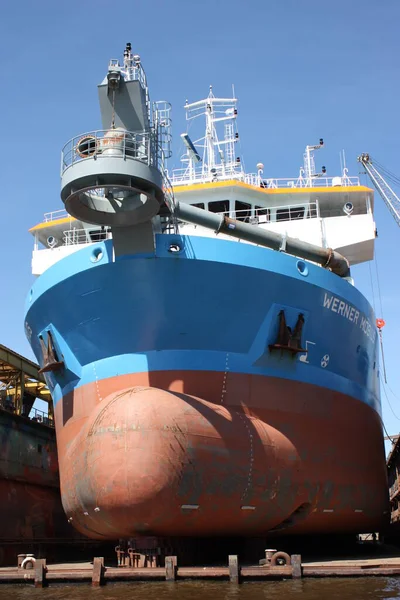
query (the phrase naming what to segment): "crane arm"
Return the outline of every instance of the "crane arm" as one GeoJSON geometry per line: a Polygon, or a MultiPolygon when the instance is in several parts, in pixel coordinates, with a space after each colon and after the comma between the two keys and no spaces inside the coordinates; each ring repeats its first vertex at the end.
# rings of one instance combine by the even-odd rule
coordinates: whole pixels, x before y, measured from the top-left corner
{"type": "Polygon", "coordinates": [[[400,227],[400,199],[393,190],[384,178],[375,167],[368,153],[363,153],[358,157],[358,161],[362,164],[365,170],[368,174],[374,186],[384,201],[395,220],[400,227]]]}

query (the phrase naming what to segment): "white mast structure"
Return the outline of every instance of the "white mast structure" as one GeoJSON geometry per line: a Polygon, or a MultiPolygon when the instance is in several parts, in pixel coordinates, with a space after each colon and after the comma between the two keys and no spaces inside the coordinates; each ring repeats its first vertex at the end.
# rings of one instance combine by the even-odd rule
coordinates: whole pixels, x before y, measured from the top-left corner
{"type": "Polygon", "coordinates": [[[187,149],[185,154],[182,158],[182,162],[187,164],[187,168],[174,170],[172,181],[176,183],[212,182],[231,179],[243,180],[245,176],[241,160],[235,152],[235,146],[239,138],[236,122],[237,114],[237,98],[215,98],[211,85],[208,97],[202,100],[191,103],[186,102],[184,107],[186,111],[186,119],[189,123],[202,116],[205,121],[205,134],[201,137],[192,142],[187,132],[181,135],[183,142],[187,149]]]}
{"type": "Polygon", "coordinates": [[[298,181],[301,187],[313,187],[314,183],[314,179],[321,177],[326,174],[326,169],[323,165],[321,172],[317,173],[316,171],[314,155],[314,151],[320,149],[324,144],[322,137],[321,139],[320,137],[319,144],[311,145],[307,145],[303,157],[303,166],[300,170],[300,173],[298,181]]]}

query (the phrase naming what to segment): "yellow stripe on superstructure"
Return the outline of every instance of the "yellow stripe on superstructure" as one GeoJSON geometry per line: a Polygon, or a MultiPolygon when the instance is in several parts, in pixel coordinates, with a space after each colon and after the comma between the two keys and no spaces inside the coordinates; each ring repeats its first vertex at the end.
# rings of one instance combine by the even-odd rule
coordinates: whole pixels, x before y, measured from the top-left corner
{"type": "Polygon", "coordinates": [[[300,193],[310,192],[319,193],[324,193],[334,191],[352,192],[369,191],[373,191],[372,189],[365,186],[335,186],[313,187],[303,187],[271,188],[263,188],[235,180],[229,180],[222,182],[206,183],[202,184],[180,185],[173,187],[175,193],[180,193],[187,191],[194,191],[202,189],[209,189],[234,186],[249,189],[267,194],[277,194],[300,193]]]}
{"type": "MultiPolygon", "coordinates": [[[[223,182],[205,183],[173,186],[174,192],[179,193],[191,191],[229,187],[239,187],[267,194],[272,194],[305,193],[309,192],[318,193],[325,193],[333,191],[350,193],[363,191],[368,192],[374,191],[366,186],[340,186],[308,187],[264,188],[256,186],[235,180],[229,180],[223,182]]],[[[53,225],[66,224],[77,220],[75,217],[70,216],[40,223],[29,229],[30,233],[53,225]]]]}
{"type": "Polygon", "coordinates": [[[64,217],[59,219],[55,219],[53,220],[40,223],[29,229],[29,232],[33,232],[51,226],[61,224],[66,224],[76,220],[74,217],[70,216],[66,217],[64,217]]]}

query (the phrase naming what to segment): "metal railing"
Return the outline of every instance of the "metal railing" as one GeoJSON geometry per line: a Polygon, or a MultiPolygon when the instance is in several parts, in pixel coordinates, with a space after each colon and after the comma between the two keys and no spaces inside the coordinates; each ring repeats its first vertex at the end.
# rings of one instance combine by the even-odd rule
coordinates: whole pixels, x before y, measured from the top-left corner
{"type": "Polygon", "coordinates": [[[29,419],[32,421],[42,423],[48,426],[54,427],[54,423],[53,419],[49,416],[49,414],[36,408],[32,408],[29,414],[29,419]]]}
{"type": "Polygon", "coordinates": [[[172,170],[170,177],[172,185],[187,185],[197,183],[212,183],[232,180],[245,181],[246,176],[242,170],[234,167],[230,168],[226,166],[223,170],[221,166],[217,165],[215,168],[215,173],[211,174],[207,176],[200,170],[193,169],[192,171],[188,168],[180,168],[172,170]]]}
{"type": "MultiPolygon", "coordinates": [[[[217,214],[224,215],[234,219],[256,225],[275,222],[296,221],[305,219],[318,218],[320,215],[318,202],[311,202],[307,204],[284,205],[275,207],[258,207],[252,206],[248,209],[233,211],[218,212],[217,214]],[[281,211],[278,219],[277,216],[277,211],[281,211]]],[[[81,228],[74,228],[63,231],[62,240],[62,245],[66,246],[86,244],[112,239],[111,227],[94,227],[89,229],[81,228]]],[[[170,218],[162,217],[162,230],[169,233],[176,232],[177,228],[177,223],[173,216],[174,214],[172,209],[170,218]]],[[[167,203],[170,202],[173,208],[175,200],[174,201],[172,186],[164,189],[167,203]]]]}
{"type": "Polygon", "coordinates": [[[49,222],[63,218],[68,217],[70,217],[69,213],[64,209],[60,209],[60,210],[44,213],[44,217],[43,222],[49,222]]]}
{"type": "Polygon", "coordinates": [[[285,205],[273,207],[258,207],[252,206],[247,209],[232,211],[217,212],[216,214],[229,217],[236,220],[249,223],[255,225],[269,223],[293,221],[316,218],[320,217],[319,205],[318,201],[314,202],[290,205],[285,205]]]}
{"type": "Polygon", "coordinates": [[[111,230],[108,226],[103,228],[99,228],[83,229],[84,228],[78,229],[74,228],[69,230],[63,231],[63,236],[62,238],[64,246],[69,246],[78,244],[82,244],[93,243],[103,241],[112,238],[111,230]]]}
{"type": "Polygon", "coordinates": [[[34,422],[41,423],[50,427],[54,427],[54,421],[52,417],[47,413],[43,411],[33,407],[30,411],[24,404],[22,407],[22,412],[18,414],[13,400],[7,397],[4,399],[0,399],[0,409],[7,411],[8,413],[24,417],[34,422]]]}
{"type": "MultiPolygon", "coordinates": [[[[141,63],[136,62],[129,66],[121,68],[121,73],[126,81],[138,81],[145,90],[147,87],[147,82],[146,75],[143,68],[141,63]]],[[[111,59],[109,65],[109,70],[116,67],[120,67],[118,59],[111,59]]]]}
{"type": "Polygon", "coordinates": [[[98,130],[84,133],[69,140],[62,149],[61,162],[61,176],[66,169],[77,163],[88,159],[111,158],[133,159],[152,166],[158,166],[158,162],[159,150],[156,137],[152,131],[144,132],[131,132],[120,129],[112,130],[98,130]]]}
{"type": "Polygon", "coordinates": [[[315,177],[310,179],[301,177],[293,178],[265,179],[260,177],[256,174],[250,174],[246,176],[245,182],[263,188],[270,189],[295,188],[326,187],[338,187],[359,186],[360,184],[359,177],[343,177],[339,176],[333,177],[315,177]]]}
{"type": "Polygon", "coordinates": [[[263,178],[259,173],[253,173],[245,174],[244,172],[234,168],[224,170],[220,167],[215,169],[215,173],[207,176],[200,170],[193,169],[191,172],[189,168],[179,169],[173,169],[171,176],[171,181],[173,185],[187,185],[199,183],[214,183],[233,180],[257,187],[267,189],[298,188],[321,187],[338,187],[359,186],[360,182],[359,177],[338,176],[336,177],[315,177],[311,179],[301,177],[291,178],[263,178]]]}
{"type": "MultiPolygon", "coordinates": [[[[166,160],[163,143],[153,131],[141,132],[131,132],[121,129],[112,129],[110,130],[98,130],[85,133],[70,139],[62,150],[61,165],[61,175],[70,167],[79,162],[89,159],[116,158],[136,160],[159,169],[162,177],[165,201],[172,214],[175,205],[173,189],[165,166],[166,160]]],[[[60,213],[57,218],[54,213],[46,213],[45,222],[62,217],[60,213]]],[[[65,214],[65,210],[56,212],[65,214]]]]}

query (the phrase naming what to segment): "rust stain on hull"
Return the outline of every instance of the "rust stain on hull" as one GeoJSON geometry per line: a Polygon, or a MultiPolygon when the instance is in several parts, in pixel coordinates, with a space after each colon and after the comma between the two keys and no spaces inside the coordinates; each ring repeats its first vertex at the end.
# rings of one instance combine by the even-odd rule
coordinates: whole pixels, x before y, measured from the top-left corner
{"type": "Polygon", "coordinates": [[[148,373],[115,377],[79,388],[58,403],[55,411],[59,456],[62,500],[67,516],[79,531],[94,539],[112,539],[139,535],[178,536],[230,535],[257,536],[279,527],[290,533],[341,532],[380,529],[387,519],[388,502],[382,433],[378,415],[371,408],[352,398],[314,386],[286,380],[231,373],[222,396],[223,373],[169,372],[148,373]]]}

